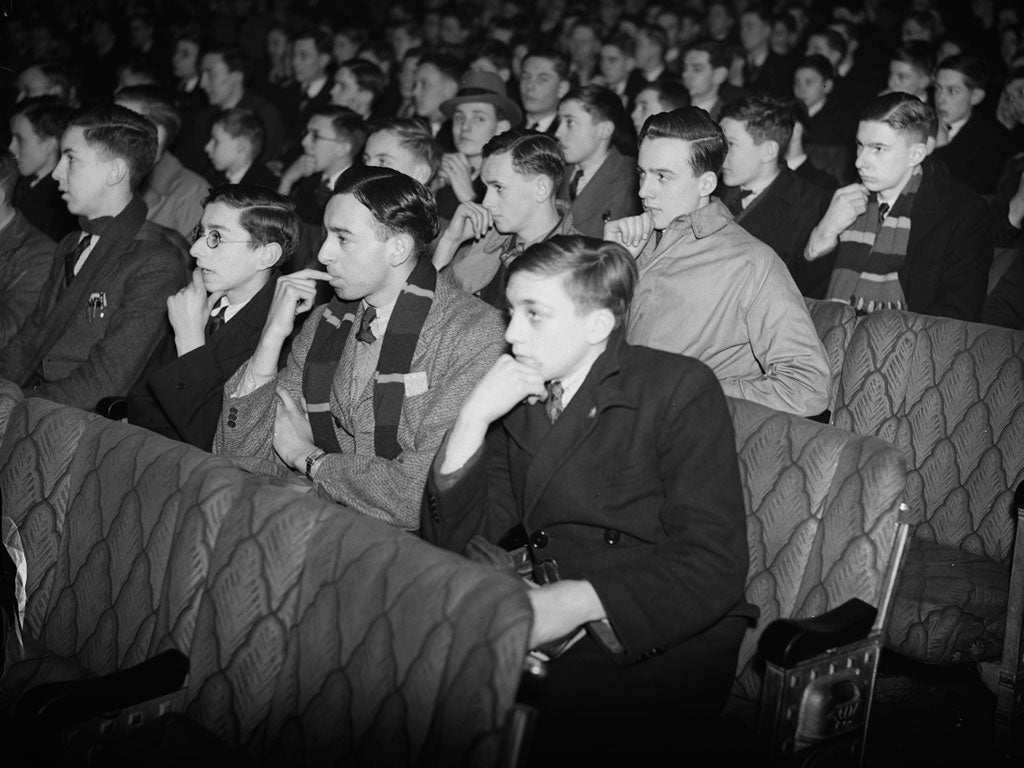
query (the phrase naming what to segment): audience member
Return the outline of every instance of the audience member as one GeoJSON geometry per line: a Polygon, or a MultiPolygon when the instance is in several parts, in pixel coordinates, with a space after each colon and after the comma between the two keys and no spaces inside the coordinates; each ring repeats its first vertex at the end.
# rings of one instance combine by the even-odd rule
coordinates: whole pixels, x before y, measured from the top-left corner
{"type": "Polygon", "coordinates": [[[600,71],[602,83],[620,98],[626,108],[632,110],[633,100],[647,82],[636,67],[635,51],[636,43],[632,36],[622,33],[617,33],[605,39],[602,44],[600,52],[600,71]]]}
{"type": "Polygon", "coordinates": [[[166,300],[172,332],[159,344],[127,395],[127,421],[209,451],[221,413],[224,384],[254,352],[270,308],[279,266],[294,255],[300,238],[300,223],[291,201],[266,188],[230,184],[218,187],[202,201],[203,213],[190,251],[197,263],[190,283],[166,300]]]}
{"type": "Polygon", "coordinates": [[[605,221],[637,214],[640,210],[634,157],[624,157],[612,143],[616,127],[627,119],[620,99],[605,86],[591,85],[571,89],[559,107],[559,125],[556,136],[565,158],[566,170],[557,197],[569,204],[575,229],[585,236],[601,239],[605,221]]]}
{"type": "Polygon", "coordinates": [[[744,512],[731,418],[720,386],[706,366],[696,360],[625,343],[623,328],[637,277],[632,257],[620,246],[588,238],[560,236],[531,247],[510,266],[507,292],[510,320],[505,336],[512,350],[494,364],[466,399],[430,471],[423,534],[428,541],[460,552],[474,536],[496,544],[512,526],[522,525],[529,535],[527,551],[536,588],[527,591],[535,615],[528,646],[551,656],[539,701],[538,731],[531,747],[553,764],[588,762],[629,764],[641,755],[663,757],[684,728],[699,729],[718,714],[729,694],[741,639],[755,611],[742,597],[747,563],[744,512]],[[594,737],[595,730],[619,730],[634,737],[612,745],[594,737]],[[636,484],[622,482],[621,466],[645,478],[636,484]],[[685,680],[687,685],[666,685],[666,680],[685,680]]]}
{"type": "Polygon", "coordinates": [[[13,203],[25,216],[28,221],[56,243],[78,228],[76,217],[67,210],[56,180],[52,174],[60,159],[61,139],[72,115],[72,109],[54,97],[35,97],[16,103],[10,119],[11,144],[10,149],[17,161],[20,176],[14,194],[13,203]]]}
{"type": "Polygon", "coordinates": [[[333,86],[330,91],[331,103],[350,109],[367,122],[374,117],[377,103],[387,88],[388,79],[382,70],[377,65],[362,59],[350,59],[339,65],[335,72],[333,86]]]}
{"type": "Polygon", "coordinates": [[[329,235],[318,256],[327,271],[305,270],[278,279],[269,314],[254,355],[225,385],[225,404],[214,442],[214,452],[276,459],[319,484],[340,504],[411,531],[420,529],[420,506],[427,473],[444,435],[454,422],[460,405],[503,350],[501,315],[454,288],[449,280],[438,279],[426,249],[436,234],[436,210],[432,196],[423,186],[391,168],[353,168],[342,175],[323,219],[329,235]],[[293,343],[286,367],[278,374],[278,359],[300,313],[310,311],[317,281],[328,281],[336,294],[329,304],[314,310],[293,343]]]}
{"type": "Polygon", "coordinates": [[[993,251],[993,223],[985,201],[965,185],[955,180],[941,160],[927,157],[938,127],[934,110],[911,95],[897,91],[876,98],[861,115],[857,135],[857,168],[861,181],[837,190],[824,217],[813,231],[806,249],[807,260],[828,257],[835,260],[826,298],[850,304],[862,313],[890,307],[920,313],[977,321],[981,313],[993,251]]]}
{"type": "Polygon", "coordinates": [[[331,85],[328,70],[330,65],[334,38],[328,29],[310,26],[299,31],[293,36],[291,52],[293,84],[289,96],[294,111],[290,116],[289,139],[294,142],[315,112],[331,103],[331,85]]]}
{"type": "Polygon", "coordinates": [[[720,88],[726,83],[729,73],[730,56],[724,46],[711,42],[701,42],[690,47],[684,54],[683,61],[682,82],[689,95],[689,104],[705,110],[713,120],[718,120],[724,102],[720,95],[720,88]]]}
{"type": "Polygon", "coordinates": [[[566,57],[552,49],[533,49],[523,58],[520,82],[520,97],[524,112],[526,128],[552,136],[558,131],[558,104],[570,89],[569,62],[566,57]]]}
{"type": "Polygon", "coordinates": [[[413,95],[415,106],[415,114],[429,122],[433,134],[447,152],[455,151],[450,121],[446,121],[441,111],[441,104],[452,98],[457,94],[463,69],[461,63],[450,55],[438,53],[427,53],[420,57],[416,71],[413,95]]]}
{"type": "Polygon", "coordinates": [[[911,42],[896,50],[890,59],[887,92],[903,92],[916,97],[927,105],[930,101],[934,55],[930,46],[922,42],[911,42]]]}
{"type": "Polygon", "coordinates": [[[231,109],[221,113],[212,127],[210,139],[205,148],[211,163],[220,176],[219,182],[263,187],[273,190],[278,188],[279,180],[266,165],[257,160],[261,153],[264,139],[263,126],[257,115],[249,110],[231,109]]]}
{"type": "Polygon", "coordinates": [[[94,108],[72,119],[61,141],[62,157],[53,174],[72,214],[79,215],[84,231],[68,235],[58,245],[46,286],[35,308],[14,339],[0,351],[0,375],[16,383],[28,394],[92,410],[101,398],[127,392],[165,328],[165,299],[183,285],[186,248],[181,236],[146,220],[146,204],[134,193],[155,162],[158,132],[151,122],[120,106],[94,108]]]}
{"type": "Polygon", "coordinates": [[[783,411],[808,416],[820,414],[828,404],[830,376],[826,357],[801,295],[781,260],[765,245],[736,224],[725,205],[712,197],[728,149],[721,129],[700,108],[690,107],[650,117],[640,134],[638,166],[643,214],[606,223],[604,239],[624,244],[638,260],[639,281],[627,328],[628,341],[699,358],[713,369],[727,395],[752,400],[783,411]]]}
{"type": "Polygon", "coordinates": [[[51,96],[70,106],[77,106],[76,90],[73,85],[71,77],[66,67],[56,62],[45,62],[31,65],[20,72],[17,79],[17,101],[45,96],[51,96]]]}
{"type": "Polygon", "coordinates": [[[631,78],[630,89],[627,93],[630,100],[635,99],[636,95],[645,85],[656,82],[668,76],[665,58],[669,46],[667,37],[663,29],[656,25],[643,25],[636,32],[636,71],[639,76],[631,78]]]}
{"type": "Polygon", "coordinates": [[[743,72],[743,87],[755,93],[773,95],[781,97],[788,95],[792,76],[787,60],[771,50],[772,19],[769,10],[752,4],[740,16],[739,36],[745,56],[743,72]]]}
{"type": "Polygon", "coordinates": [[[816,273],[815,264],[804,262],[803,255],[810,234],[828,208],[830,199],[825,190],[805,182],[782,162],[793,128],[792,112],[783,102],[768,96],[755,96],[733,101],[723,109],[720,124],[729,150],[722,167],[722,180],[727,187],[719,196],[745,230],[771,248],[785,263],[802,295],[821,299],[831,275],[816,273]]]}
{"type": "Polygon", "coordinates": [[[652,115],[671,111],[690,104],[690,97],[683,85],[676,82],[664,79],[646,86],[637,94],[634,108],[630,116],[635,130],[638,136],[646,119],[652,115]]]}
{"type": "Polygon", "coordinates": [[[0,350],[10,342],[36,305],[50,274],[55,246],[53,241],[30,223],[24,215],[13,204],[13,196],[19,177],[18,162],[9,150],[0,148],[0,350]]]}
{"type": "Polygon", "coordinates": [[[155,166],[143,180],[137,192],[148,208],[147,220],[177,231],[186,237],[191,235],[202,214],[202,200],[209,193],[210,183],[186,167],[166,148],[173,143],[181,127],[181,119],[173,105],[163,94],[163,90],[153,86],[131,86],[119,90],[115,96],[115,103],[149,119],[157,129],[157,153],[155,166]]]}
{"type": "Polygon", "coordinates": [[[440,167],[442,154],[438,144],[422,121],[412,118],[394,118],[374,125],[365,143],[363,158],[363,164],[367,166],[392,168],[410,177],[427,187],[440,167]]]}
{"type": "Polygon", "coordinates": [[[853,149],[856,121],[849,111],[848,105],[833,96],[834,84],[834,72],[828,60],[820,55],[813,54],[804,58],[798,63],[793,80],[793,94],[804,107],[807,115],[803,144],[811,164],[844,183],[852,182],[855,174],[853,166],[854,154],[853,149]]]}
{"type": "Polygon", "coordinates": [[[828,173],[819,169],[810,162],[803,143],[803,138],[809,120],[806,109],[800,102],[794,101],[789,104],[790,111],[793,117],[793,130],[785,158],[787,166],[804,180],[813,184],[826,191],[830,196],[839,185],[835,178],[828,173]]]}
{"type": "Polygon", "coordinates": [[[595,23],[581,16],[571,27],[567,47],[570,63],[570,72],[578,84],[588,84],[595,80],[598,73],[598,61],[601,43],[599,28],[595,23]]]}

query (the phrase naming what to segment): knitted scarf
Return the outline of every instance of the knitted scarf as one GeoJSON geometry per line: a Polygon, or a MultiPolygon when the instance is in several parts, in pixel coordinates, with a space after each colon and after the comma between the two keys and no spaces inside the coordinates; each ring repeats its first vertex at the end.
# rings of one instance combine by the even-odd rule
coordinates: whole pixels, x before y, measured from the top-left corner
{"type": "MultiPolygon", "coordinates": [[[[373,397],[375,455],[391,460],[401,453],[397,435],[405,394],[405,377],[410,371],[412,360],[422,328],[433,302],[437,276],[430,259],[425,257],[420,259],[398,298],[383,338],[376,371],[373,397]]],[[[330,405],[332,385],[359,306],[359,301],[344,301],[335,296],[328,305],[318,323],[306,360],[303,379],[303,391],[315,445],[329,452],[340,452],[330,405]]]]}
{"type": "Polygon", "coordinates": [[[907,309],[906,302],[898,274],[906,259],[911,225],[911,213],[915,197],[922,181],[922,171],[919,165],[914,170],[909,180],[886,217],[880,221],[878,198],[872,193],[865,211],[839,238],[840,242],[827,294],[828,299],[850,304],[860,313],[868,313],[881,309],[907,309]]]}

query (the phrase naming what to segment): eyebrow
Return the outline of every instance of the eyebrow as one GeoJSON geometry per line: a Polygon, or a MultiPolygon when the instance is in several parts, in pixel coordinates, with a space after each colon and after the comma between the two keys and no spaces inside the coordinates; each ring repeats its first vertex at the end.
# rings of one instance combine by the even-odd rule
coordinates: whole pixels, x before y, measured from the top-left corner
{"type": "Polygon", "coordinates": [[[351,235],[353,233],[344,226],[327,226],[327,230],[333,234],[347,234],[351,235]]]}
{"type": "Polygon", "coordinates": [[[670,169],[664,168],[651,168],[646,170],[639,166],[637,166],[637,171],[644,173],[652,173],[666,175],[676,175],[676,172],[670,169]]]}

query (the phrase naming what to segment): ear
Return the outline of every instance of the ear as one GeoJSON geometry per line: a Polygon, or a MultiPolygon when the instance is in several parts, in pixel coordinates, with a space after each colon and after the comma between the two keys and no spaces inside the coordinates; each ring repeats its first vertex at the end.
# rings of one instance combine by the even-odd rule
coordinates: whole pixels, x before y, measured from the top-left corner
{"type": "Polygon", "coordinates": [[[319,65],[322,69],[326,69],[329,65],[331,61],[331,55],[326,53],[321,53],[318,57],[319,65]]]}
{"type": "Polygon", "coordinates": [[[980,88],[975,88],[971,90],[970,97],[970,103],[972,107],[976,106],[984,100],[986,93],[986,91],[980,88]]]}
{"type": "Polygon", "coordinates": [[[559,101],[565,97],[570,89],[570,83],[565,80],[560,82],[558,89],[558,95],[559,101]]]}
{"type": "Polygon", "coordinates": [[[116,157],[109,162],[106,182],[108,186],[117,186],[123,182],[127,184],[130,173],[129,164],[122,158],[116,157]]]}
{"type": "Polygon", "coordinates": [[[589,311],[585,319],[587,330],[586,338],[588,343],[592,345],[597,345],[606,341],[615,328],[615,318],[611,310],[604,308],[589,311]]]}
{"type": "Polygon", "coordinates": [[[935,139],[930,136],[926,142],[916,142],[910,146],[909,163],[911,167],[919,165],[933,150],[935,139]]]}
{"type": "Polygon", "coordinates": [[[501,134],[511,130],[511,122],[505,119],[497,120],[495,135],[501,134]]]}
{"type": "Polygon", "coordinates": [[[554,191],[552,183],[550,178],[544,174],[537,174],[534,180],[534,198],[536,202],[540,203],[545,201],[552,197],[554,191]]]}
{"type": "Polygon", "coordinates": [[[763,142],[762,143],[759,148],[760,156],[763,163],[769,163],[777,161],[779,154],[779,145],[776,141],[768,139],[763,142]]]}
{"type": "Polygon", "coordinates": [[[834,81],[831,79],[826,79],[823,84],[823,92],[827,95],[831,94],[834,88],[834,81]]]}
{"type": "Polygon", "coordinates": [[[401,233],[394,236],[389,239],[389,247],[387,255],[389,266],[396,267],[406,263],[409,259],[413,257],[415,251],[413,238],[409,235],[405,233],[401,233]]]}
{"type": "Polygon", "coordinates": [[[700,191],[701,197],[709,197],[714,191],[718,184],[718,178],[716,173],[709,171],[702,174],[700,178],[700,191]]]}
{"type": "Polygon", "coordinates": [[[260,247],[257,256],[257,266],[260,271],[272,269],[277,263],[281,257],[283,250],[278,243],[271,242],[260,247]]]}
{"type": "Polygon", "coordinates": [[[712,72],[712,79],[715,84],[720,86],[727,80],[729,73],[729,69],[725,67],[715,67],[712,72]]]}
{"type": "Polygon", "coordinates": [[[167,130],[161,125],[157,125],[157,155],[160,156],[166,148],[167,140],[167,130]]]}
{"type": "Polygon", "coordinates": [[[425,186],[428,184],[432,175],[430,165],[424,162],[417,162],[412,170],[413,170],[412,178],[418,181],[425,186]]]}
{"type": "Polygon", "coordinates": [[[598,135],[601,140],[610,140],[614,133],[615,127],[614,122],[605,120],[597,123],[596,128],[597,126],[598,135]]]}

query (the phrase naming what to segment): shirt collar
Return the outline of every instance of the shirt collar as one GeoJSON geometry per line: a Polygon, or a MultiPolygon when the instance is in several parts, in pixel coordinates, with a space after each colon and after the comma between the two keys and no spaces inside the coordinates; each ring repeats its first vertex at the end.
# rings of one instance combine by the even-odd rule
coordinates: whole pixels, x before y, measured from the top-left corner
{"type": "Polygon", "coordinates": [[[322,76],[311,82],[305,89],[305,93],[306,97],[312,99],[319,95],[327,83],[327,76],[322,76]]]}
{"type": "MultiPolygon", "coordinates": [[[[397,302],[397,296],[396,299],[386,305],[375,307],[376,315],[370,325],[372,331],[377,339],[381,339],[386,331],[389,321],[397,302]]],[[[370,306],[364,299],[362,303],[364,311],[370,306]]]]}
{"type": "Polygon", "coordinates": [[[225,176],[230,184],[239,184],[251,167],[251,164],[244,167],[239,171],[235,173],[225,173],[225,176]]]}
{"type": "Polygon", "coordinates": [[[702,207],[691,213],[680,216],[668,223],[665,231],[692,231],[695,238],[699,239],[713,234],[721,229],[733,219],[727,207],[718,198],[712,198],[708,205],[702,207]]]}
{"type": "Polygon", "coordinates": [[[544,118],[537,120],[535,130],[542,133],[546,132],[554,121],[557,116],[557,112],[544,118]]]}
{"type": "Polygon", "coordinates": [[[561,378],[559,381],[562,386],[563,390],[561,399],[563,408],[568,405],[573,396],[577,393],[597,359],[596,358],[587,365],[582,367],[568,376],[561,378]]]}

